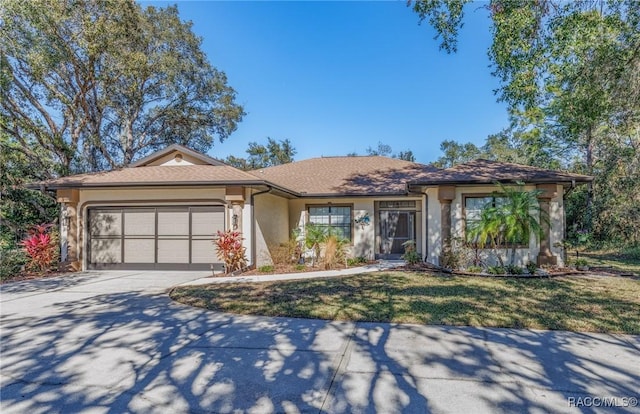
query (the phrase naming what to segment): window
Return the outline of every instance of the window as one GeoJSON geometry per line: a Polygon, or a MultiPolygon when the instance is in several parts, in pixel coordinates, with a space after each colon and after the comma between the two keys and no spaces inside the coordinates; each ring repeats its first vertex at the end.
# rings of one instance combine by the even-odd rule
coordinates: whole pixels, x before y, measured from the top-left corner
{"type": "MultiPolygon", "coordinates": [[[[503,197],[491,196],[482,196],[478,197],[465,197],[465,234],[469,235],[469,231],[480,221],[482,211],[486,208],[498,208],[504,206],[507,201],[507,199],[503,197]]],[[[528,245],[528,238],[525,240],[517,240],[516,245],[528,245]]],[[[502,246],[506,245],[504,240],[501,243],[502,246]]]]}
{"type": "Polygon", "coordinates": [[[329,205],[325,206],[312,206],[308,208],[309,214],[309,222],[320,227],[324,227],[333,231],[338,235],[346,239],[351,240],[351,221],[352,208],[349,206],[336,206],[329,205]]]}

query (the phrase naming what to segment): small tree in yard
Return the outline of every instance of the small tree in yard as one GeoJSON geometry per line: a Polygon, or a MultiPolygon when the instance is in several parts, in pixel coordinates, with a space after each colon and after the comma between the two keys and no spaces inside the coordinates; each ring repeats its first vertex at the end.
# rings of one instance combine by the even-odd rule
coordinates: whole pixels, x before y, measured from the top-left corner
{"type": "Polygon", "coordinates": [[[28,257],[27,268],[32,271],[43,273],[49,271],[57,262],[59,257],[58,244],[58,238],[53,224],[45,224],[43,225],[38,225],[29,230],[29,235],[20,243],[28,257]]]}
{"type": "Polygon", "coordinates": [[[247,261],[246,254],[246,249],[242,244],[241,232],[228,230],[224,232],[218,231],[217,233],[217,237],[214,241],[217,251],[216,253],[218,258],[224,262],[226,272],[229,273],[243,269],[246,265],[247,261]]]}
{"type": "MultiPolygon", "coordinates": [[[[508,187],[498,183],[501,190],[493,193],[494,200],[500,199],[500,202],[492,202],[483,209],[480,215],[480,219],[470,228],[469,241],[477,243],[481,249],[488,242],[495,251],[504,244],[505,248],[511,247],[511,264],[515,263],[515,256],[518,245],[523,242],[528,243],[531,233],[535,235],[538,240],[543,237],[544,233],[540,222],[550,223],[545,211],[539,207],[538,198],[542,191],[538,190],[524,191],[524,184],[519,182],[516,188],[508,187]]],[[[497,254],[500,265],[504,265],[502,258],[497,254]]]]}

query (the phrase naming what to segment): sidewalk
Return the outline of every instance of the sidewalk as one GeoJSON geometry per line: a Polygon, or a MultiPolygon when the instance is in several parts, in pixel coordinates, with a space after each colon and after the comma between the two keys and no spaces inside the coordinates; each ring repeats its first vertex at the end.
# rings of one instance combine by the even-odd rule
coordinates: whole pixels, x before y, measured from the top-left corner
{"type": "Polygon", "coordinates": [[[281,274],[272,274],[222,277],[207,277],[189,281],[176,286],[192,286],[212,284],[266,282],[284,280],[309,279],[318,278],[336,277],[387,270],[393,269],[400,266],[404,266],[405,262],[401,260],[382,260],[377,263],[364,266],[337,270],[314,271],[308,272],[281,274]]]}

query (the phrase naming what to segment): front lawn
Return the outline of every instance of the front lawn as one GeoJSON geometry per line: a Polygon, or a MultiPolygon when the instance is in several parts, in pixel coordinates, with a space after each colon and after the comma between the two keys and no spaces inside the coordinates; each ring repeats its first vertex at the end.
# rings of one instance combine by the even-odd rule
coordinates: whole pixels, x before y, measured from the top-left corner
{"type": "Polygon", "coordinates": [[[441,276],[432,274],[401,272],[383,272],[336,278],[242,284],[222,284],[178,288],[172,291],[171,297],[178,302],[207,309],[234,313],[338,320],[501,327],[640,334],[640,280],[630,278],[587,276],[562,277],[547,279],[524,279],[441,276]]]}

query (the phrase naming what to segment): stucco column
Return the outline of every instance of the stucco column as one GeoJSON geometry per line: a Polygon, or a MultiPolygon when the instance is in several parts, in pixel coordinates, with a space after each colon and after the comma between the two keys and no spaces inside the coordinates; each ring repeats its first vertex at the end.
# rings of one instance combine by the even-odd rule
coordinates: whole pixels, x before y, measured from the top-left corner
{"type": "Polygon", "coordinates": [[[244,202],[232,201],[231,211],[232,213],[230,227],[233,231],[243,232],[243,224],[242,220],[243,212],[243,208],[244,202]]]}
{"type": "Polygon", "coordinates": [[[244,187],[226,187],[225,201],[229,204],[231,211],[230,221],[228,224],[228,228],[233,231],[243,232],[243,224],[242,222],[243,210],[245,199],[245,191],[244,187]]]}
{"type": "Polygon", "coordinates": [[[551,199],[556,195],[556,184],[539,184],[536,189],[543,191],[538,197],[538,201],[541,209],[541,214],[547,217],[547,221],[541,219],[540,223],[543,230],[543,234],[540,240],[540,249],[537,258],[537,266],[548,265],[557,265],[557,257],[552,254],[550,246],[551,232],[550,221],[551,223],[550,208],[551,199]]]}
{"type": "Polygon", "coordinates": [[[57,201],[63,203],[65,207],[65,213],[63,217],[64,222],[63,225],[67,226],[66,238],[67,256],[66,261],[62,265],[66,265],[77,271],[81,270],[81,237],[80,233],[81,229],[78,228],[78,205],[79,195],[78,190],[69,189],[57,190],[57,201]]]}
{"type": "Polygon", "coordinates": [[[440,186],[438,189],[438,198],[440,202],[441,218],[441,239],[443,244],[449,242],[451,237],[451,205],[452,201],[455,197],[455,186],[440,186]]]}

